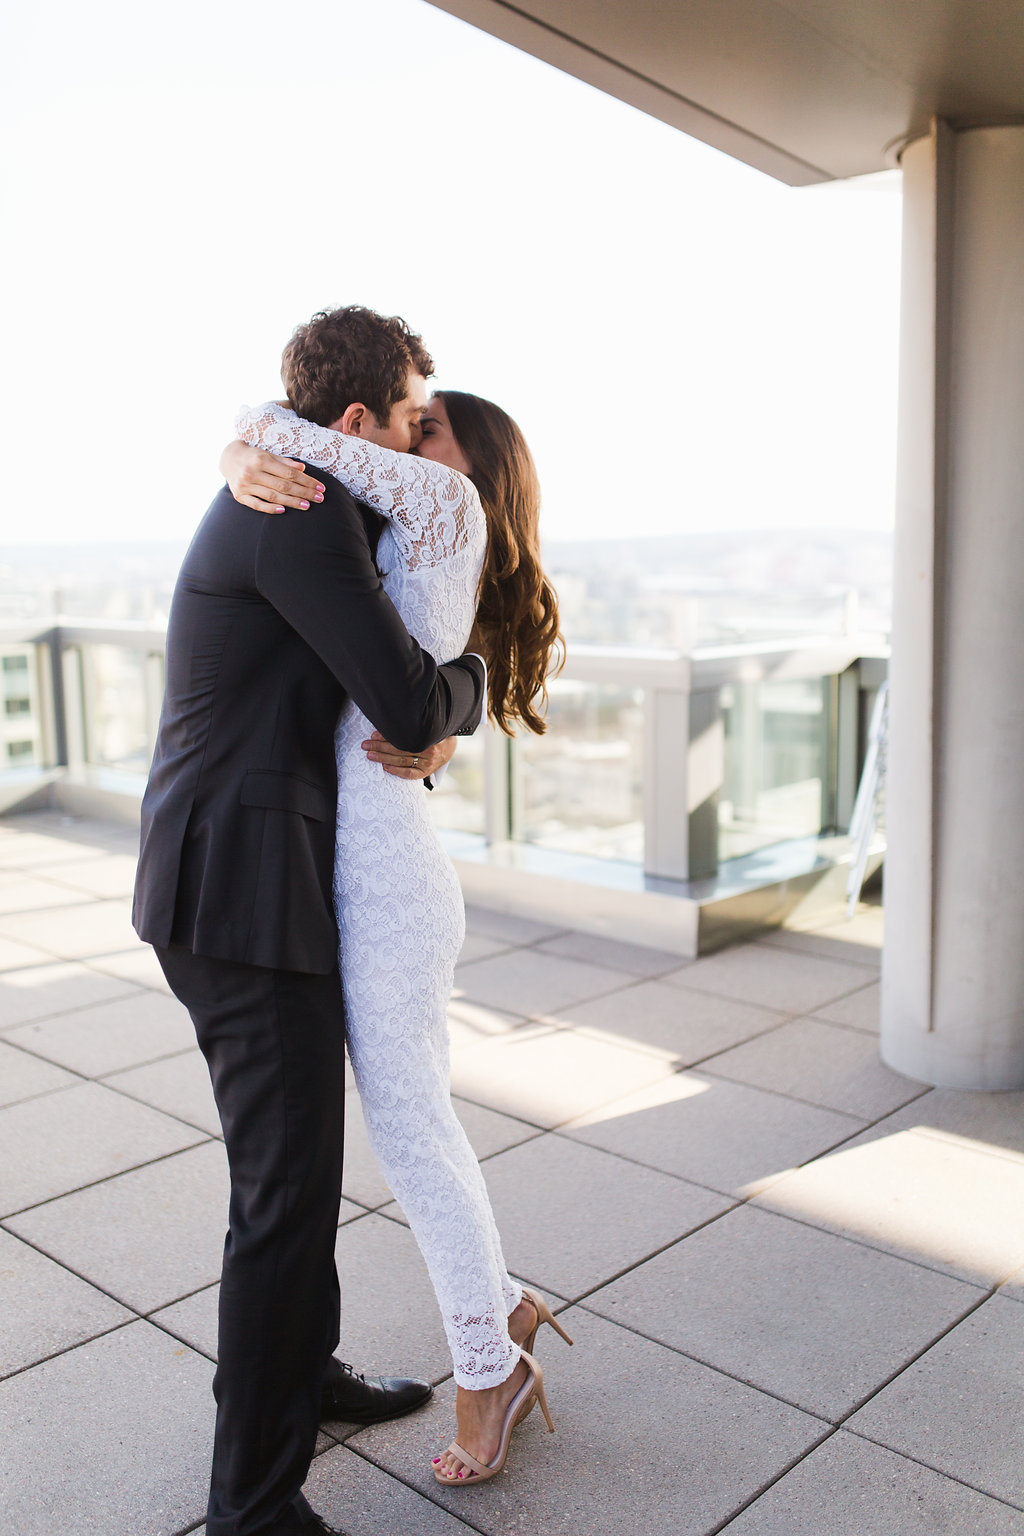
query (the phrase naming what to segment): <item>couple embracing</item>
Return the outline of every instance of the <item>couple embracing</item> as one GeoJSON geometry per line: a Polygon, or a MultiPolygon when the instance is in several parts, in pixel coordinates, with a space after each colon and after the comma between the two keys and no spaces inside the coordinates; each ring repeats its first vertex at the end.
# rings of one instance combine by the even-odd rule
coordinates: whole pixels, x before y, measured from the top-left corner
{"type": "Polygon", "coordinates": [[[296,331],[283,356],[288,408],[271,404],[243,413],[221,463],[226,479],[185,556],[168,621],[166,697],[144,806],[134,922],[154,948],[173,992],[189,1009],[211,1074],[231,1171],[230,1216],[223,1263],[208,1536],[283,1536],[329,1530],[301,1495],[321,1418],[371,1423],[412,1411],[431,1395],[427,1382],[365,1378],[335,1358],[341,1304],[334,1255],[341,1192],[346,1041],[375,1154],[419,1241],[442,1312],[458,1388],[456,1441],[432,1463],[438,1482],[464,1488],[502,1470],[512,1431],[538,1401],[551,1427],[533,1344],[542,1321],[557,1325],[542,1297],[509,1278],[480,1168],[450,1102],[446,1008],[465,924],[457,876],[431,828],[423,780],[443,772],[459,734],[471,734],[486,713],[501,727],[545,728],[535,706],[560,637],[554,595],[539,566],[537,476],[518,426],[492,403],[454,391],[427,396],[433,361],[404,322],[354,306],[319,315],[296,331]]]}

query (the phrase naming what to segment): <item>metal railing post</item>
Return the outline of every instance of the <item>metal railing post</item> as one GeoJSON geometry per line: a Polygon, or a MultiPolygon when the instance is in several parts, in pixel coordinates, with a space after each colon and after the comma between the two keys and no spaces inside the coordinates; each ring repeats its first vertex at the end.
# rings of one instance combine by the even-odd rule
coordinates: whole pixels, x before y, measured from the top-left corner
{"type": "Polygon", "coordinates": [[[838,675],[836,704],[834,720],[835,736],[833,757],[834,765],[834,798],[830,823],[839,831],[845,831],[849,827],[857,791],[860,767],[860,699],[861,681],[859,664],[855,663],[838,675]]]}
{"type": "Polygon", "coordinates": [[[486,843],[491,844],[508,841],[512,834],[512,783],[511,740],[492,725],[488,722],[483,726],[484,738],[484,828],[486,843]]]}
{"type": "Polygon", "coordinates": [[[63,767],[68,765],[68,738],[66,716],[66,696],[64,680],[62,634],[60,626],[56,625],[40,637],[40,644],[47,648],[47,662],[40,667],[42,706],[45,713],[44,734],[46,756],[50,766],[63,767]]]}
{"type": "Polygon", "coordinates": [[[88,761],[82,650],[78,644],[60,647],[66,758],[67,766],[76,769],[83,767],[88,761]]]}
{"type": "Polygon", "coordinates": [[[165,686],[165,659],[163,653],[151,651],[145,655],[143,679],[145,720],[148,759],[151,763],[156,744],[165,686]]]}
{"type": "Polygon", "coordinates": [[[690,881],[716,875],[719,865],[719,809],[725,773],[725,734],[720,689],[712,689],[690,693],[686,813],[688,837],[687,870],[690,881]]]}
{"type": "Polygon", "coordinates": [[[700,878],[716,872],[718,864],[718,808],[723,772],[723,735],[718,689],[693,693],[685,686],[662,687],[649,683],[644,694],[644,869],[648,875],[681,880],[700,878]]]}

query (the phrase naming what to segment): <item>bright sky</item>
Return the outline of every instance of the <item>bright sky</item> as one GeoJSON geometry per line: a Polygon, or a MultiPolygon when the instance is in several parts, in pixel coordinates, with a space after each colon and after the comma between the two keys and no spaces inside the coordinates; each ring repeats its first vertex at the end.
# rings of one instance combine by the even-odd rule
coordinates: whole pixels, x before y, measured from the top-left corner
{"type": "Polygon", "coordinates": [[[794,191],[416,0],[182,0],[159,6],[133,0],[55,1],[7,8],[1,78],[6,156],[3,419],[7,427],[6,479],[25,494],[8,500],[1,542],[185,537],[217,488],[216,462],[237,406],[279,394],[279,354],[294,325],[319,308],[355,301],[407,317],[435,354],[439,383],[489,395],[518,417],[539,462],[551,539],[769,526],[890,527],[892,519],[900,193],[897,173],[794,191]]]}

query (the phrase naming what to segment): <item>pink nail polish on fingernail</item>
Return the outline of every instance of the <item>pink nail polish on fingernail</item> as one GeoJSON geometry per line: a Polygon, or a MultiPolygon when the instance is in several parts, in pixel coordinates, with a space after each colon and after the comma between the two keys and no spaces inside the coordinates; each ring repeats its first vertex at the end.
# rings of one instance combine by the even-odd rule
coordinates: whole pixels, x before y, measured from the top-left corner
{"type": "Polygon", "coordinates": [[[283,513],[286,509],[282,506],[277,506],[274,510],[278,513],[283,513]]]}
{"type": "Polygon", "coordinates": [[[300,503],[301,509],[305,510],[309,509],[309,502],[304,501],[300,503]]]}
{"type": "Polygon", "coordinates": [[[314,497],[314,501],[319,503],[323,501],[324,498],[322,494],[316,494],[314,497]]]}

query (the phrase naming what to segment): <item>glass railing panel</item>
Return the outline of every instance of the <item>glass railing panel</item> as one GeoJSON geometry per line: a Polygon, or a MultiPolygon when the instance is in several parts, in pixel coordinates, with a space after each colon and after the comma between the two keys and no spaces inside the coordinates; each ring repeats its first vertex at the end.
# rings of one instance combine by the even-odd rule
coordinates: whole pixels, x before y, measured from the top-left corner
{"type": "Polygon", "coordinates": [[[733,684],[722,689],[721,701],[725,728],[724,780],[719,809],[719,855],[721,860],[744,855],[787,839],[815,835],[823,829],[828,781],[831,677],[733,684]]]}
{"type": "Polygon", "coordinates": [[[483,835],[485,828],[485,732],[482,728],[473,736],[459,738],[455,754],[440,782],[430,794],[429,806],[434,825],[448,830],[483,835]]]}
{"type": "Polygon", "coordinates": [[[146,678],[146,656],[142,650],[112,644],[92,643],[82,645],[82,687],[87,762],[91,765],[144,774],[148,772],[150,745],[147,723],[146,678]]]}
{"type": "Polygon", "coordinates": [[[516,835],[525,841],[548,848],[638,863],[643,862],[643,689],[556,679],[549,685],[548,733],[539,737],[524,731],[517,739],[516,835]]]}
{"type": "Polygon", "coordinates": [[[0,768],[40,767],[43,762],[43,721],[36,647],[31,644],[5,644],[0,649],[0,768]]]}

